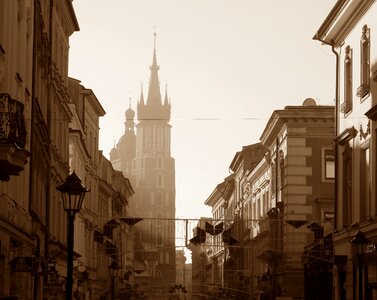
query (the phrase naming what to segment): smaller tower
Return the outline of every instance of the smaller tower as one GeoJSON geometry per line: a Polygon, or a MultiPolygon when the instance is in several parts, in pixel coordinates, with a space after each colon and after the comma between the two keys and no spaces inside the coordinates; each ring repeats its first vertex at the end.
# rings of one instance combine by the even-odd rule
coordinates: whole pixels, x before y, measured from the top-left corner
{"type": "Polygon", "coordinates": [[[119,155],[120,163],[120,169],[124,175],[131,179],[132,167],[132,161],[135,156],[136,143],[135,124],[135,112],[131,106],[131,97],[129,100],[129,107],[125,113],[125,120],[124,124],[125,126],[125,130],[123,135],[118,142],[117,147],[119,155]]]}
{"type": "Polygon", "coordinates": [[[135,122],[134,121],[135,116],[135,112],[131,107],[131,97],[129,100],[129,108],[126,110],[125,115],[126,120],[124,124],[125,124],[125,134],[127,134],[129,132],[134,133],[135,122]]]}

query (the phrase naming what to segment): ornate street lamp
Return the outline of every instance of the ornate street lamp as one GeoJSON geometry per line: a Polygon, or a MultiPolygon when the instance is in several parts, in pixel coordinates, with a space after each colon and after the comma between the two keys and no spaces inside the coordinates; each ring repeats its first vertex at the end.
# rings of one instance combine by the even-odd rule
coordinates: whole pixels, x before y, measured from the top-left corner
{"type": "Polygon", "coordinates": [[[85,186],[81,184],[81,180],[74,171],[72,174],[68,176],[64,182],[56,188],[62,193],[63,207],[67,214],[68,225],[67,240],[67,267],[66,290],[66,300],[72,300],[73,271],[73,255],[74,233],[74,221],[76,213],[80,211],[83,201],[85,195],[89,190],[85,186]]]}
{"type": "Polygon", "coordinates": [[[258,277],[258,281],[259,285],[262,290],[266,290],[268,286],[269,280],[269,278],[265,273],[263,274],[262,275],[258,277]]]}
{"type": "Polygon", "coordinates": [[[369,242],[369,241],[365,236],[365,235],[360,229],[351,241],[352,244],[354,249],[354,252],[358,260],[358,268],[359,286],[358,288],[359,292],[359,296],[358,300],[362,300],[363,298],[363,255],[365,252],[366,247],[369,242]]]}
{"type": "Polygon", "coordinates": [[[260,298],[263,299],[268,299],[269,296],[268,295],[269,291],[268,291],[270,280],[270,276],[267,274],[269,273],[263,273],[262,275],[258,277],[258,284],[261,291],[261,295],[260,298]]]}
{"type": "Polygon", "coordinates": [[[117,278],[118,272],[120,268],[120,267],[116,261],[112,261],[112,263],[108,266],[109,270],[109,272],[111,280],[111,300],[113,300],[115,299],[114,295],[115,283],[115,279],[117,278]]]}

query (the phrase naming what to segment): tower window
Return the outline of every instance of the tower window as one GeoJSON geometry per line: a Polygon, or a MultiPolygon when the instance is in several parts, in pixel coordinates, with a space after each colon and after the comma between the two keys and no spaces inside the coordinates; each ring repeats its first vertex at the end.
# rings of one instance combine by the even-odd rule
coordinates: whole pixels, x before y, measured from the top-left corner
{"type": "Polygon", "coordinates": [[[158,174],[157,177],[157,185],[160,187],[164,186],[163,185],[163,175],[162,174],[158,174]]]}
{"type": "Polygon", "coordinates": [[[163,158],[160,154],[157,158],[157,167],[158,169],[162,169],[163,167],[163,158]]]}

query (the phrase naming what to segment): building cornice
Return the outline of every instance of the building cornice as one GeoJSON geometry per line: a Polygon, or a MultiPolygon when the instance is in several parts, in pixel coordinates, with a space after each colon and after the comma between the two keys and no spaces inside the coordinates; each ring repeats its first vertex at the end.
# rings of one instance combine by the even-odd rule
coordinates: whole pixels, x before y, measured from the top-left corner
{"type": "Polygon", "coordinates": [[[377,119],[377,105],[375,105],[364,114],[369,118],[367,119],[369,119],[373,121],[376,121],[377,119]]]}
{"type": "Polygon", "coordinates": [[[340,134],[335,138],[335,142],[340,145],[345,145],[347,142],[356,137],[358,131],[353,127],[345,129],[341,134],[340,134]]]}
{"type": "Polygon", "coordinates": [[[360,20],[371,6],[374,4],[375,0],[338,0],[337,2],[316,33],[313,37],[314,40],[318,40],[335,46],[340,46],[349,33],[360,20]]]}
{"type": "Polygon", "coordinates": [[[261,143],[266,146],[270,147],[285,125],[289,124],[290,125],[295,123],[298,124],[309,124],[315,122],[316,126],[321,123],[325,123],[329,120],[333,120],[334,116],[334,106],[288,106],[283,110],[275,110],[272,114],[260,138],[261,143]]]}

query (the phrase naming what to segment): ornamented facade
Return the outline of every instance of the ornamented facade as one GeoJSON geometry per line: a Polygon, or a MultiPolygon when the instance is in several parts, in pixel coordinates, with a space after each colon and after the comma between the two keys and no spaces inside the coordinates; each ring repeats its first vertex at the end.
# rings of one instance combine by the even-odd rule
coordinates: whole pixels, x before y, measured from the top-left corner
{"type": "Polygon", "coordinates": [[[335,138],[336,172],[334,244],[334,261],[335,265],[334,282],[335,299],[375,299],[377,295],[377,262],[376,258],[377,228],[376,216],[377,212],[377,145],[376,141],[377,115],[377,57],[375,43],[377,39],[377,9],[375,1],[346,1],[338,0],[316,33],[313,38],[331,47],[337,67],[334,71],[336,103],[336,133],[335,138]],[[359,254],[356,246],[357,242],[362,246],[359,254]],[[360,239],[354,237],[365,237],[360,239]]]}
{"type": "MultiPolygon", "coordinates": [[[[112,230],[116,241],[110,236],[105,236],[106,223],[118,216],[127,216],[126,207],[133,191],[129,181],[119,172],[114,170],[98,149],[99,117],[105,113],[94,93],[80,85],[79,81],[68,78],[69,36],[80,29],[70,0],[18,0],[5,0],[0,2],[0,189],[0,299],[65,299],[67,247],[67,217],[63,207],[60,193],[56,188],[72,171],[76,171],[90,191],[84,200],[84,207],[76,219],[73,276],[74,296],[78,299],[102,299],[110,294],[110,278],[107,270],[111,261],[116,260],[122,270],[126,269],[126,253],[133,240],[127,220],[112,230]]],[[[128,257],[133,258],[132,250],[128,257]]],[[[118,289],[122,288],[120,281],[118,289]]]]}
{"type": "Polygon", "coordinates": [[[213,293],[219,297],[231,296],[240,299],[274,299],[278,297],[287,297],[291,299],[331,299],[332,283],[332,234],[334,178],[334,154],[332,143],[334,132],[334,106],[317,106],[314,100],[306,99],[302,106],[288,106],[284,109],[274,111],[261,136],[261,143],[246,146],[234,156],[230,166],[232,174],[219,184],[205,203],[213,207],[213,225],[223,222],[224,226],[219,239],[206,234],[212,241],[212,281],[209,285],[218,287],[213,293]]]}

